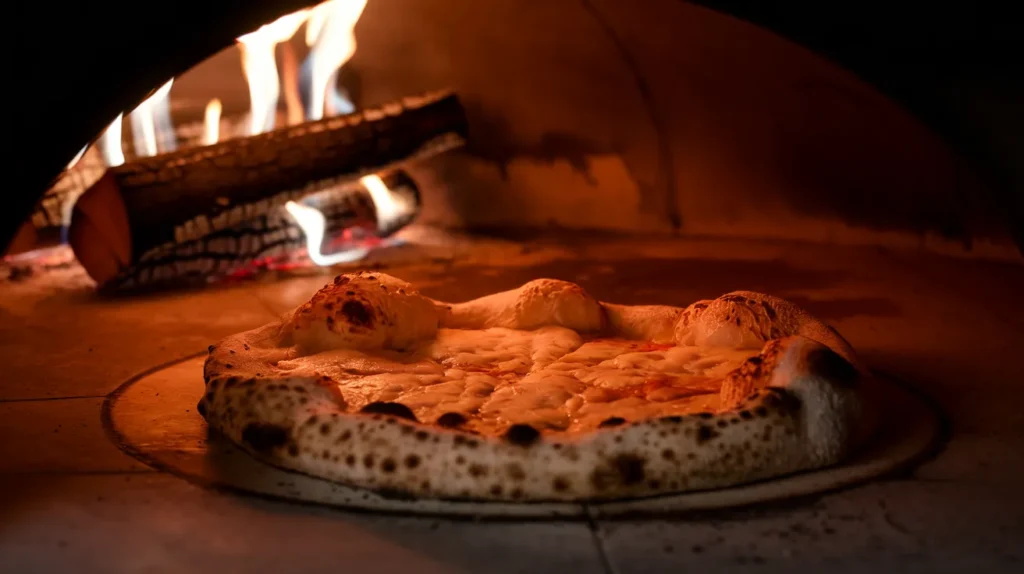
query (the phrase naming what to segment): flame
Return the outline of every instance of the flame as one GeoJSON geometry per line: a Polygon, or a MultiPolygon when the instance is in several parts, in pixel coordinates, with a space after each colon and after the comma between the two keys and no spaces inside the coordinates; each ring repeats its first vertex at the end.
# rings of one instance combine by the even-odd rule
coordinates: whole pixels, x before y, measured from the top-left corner
{"type": "Polygon", "coordinates": [[[367,0],[330,0],[312,8],[306,30],[306,44],[311,47],[309,58],[311,68],[310,105],[306,111],[308,120],[317,120],[323,117],[325,110],[325,103],[329,105],[328,113],[348,113],[354,110],[354,106],[345,98],[337,93],[337,76],[339,68],[352,58],[356,50],[356,40],[354,34],[354,28],[366,6],[367,0]],[[332,96],[329,100],[328,93],[332,96]]]}
{"type": "Polygon", "coordinates": [[[66,170],[70,170],[74,168],[74,167],[81,159],[84,155],[90,144],[86,144],[73,158],[66,167],[66,170]]]}
{"type": "Polygon", "coordinates": [[[323,214],[315,208],[298,203],[290,200],[286,205],[286,210],[290,213],[302,230],[305,236],[307,245],[307,251],[310,258],[316,265],[324,267],[342,263],[354,262],[363,258],[369,253],[369,249],[362,247],[333,253],[326,255],[322,253],[321,249],[326,227],[326,220],[323,214]]]}
{"type": "Polygon", "coordinates": [[[124,163],[125,159],[123,154],[121,136],[122,138],[122,124],[123,114],[119,114],[107,128],[103,133],[99,139],[98,144],[100,151],[105,163],[110,167],[118,166],[124,163]]]}
{"type": "Polygon", "coordinates": [[[302,123],[305,117],[299,84],[300,80],[298,61],[293,45],[286,42],[281,44],[282,50],[282,58],[281,67],[282,79],[286,109],[286,119],[288,125],[296,125],[302,123]]]}
{"type": "Polygon", "coordinates": [[[250,118],[249,135],[253,135],[273,129],[280,92],[280,80],[275,59],[275,49],[278,44],[291,38],[310,16],[310,9],[290,13],[254,31],[237,38],[241,52],[243,70],[248,84],[250,99],[250,118]]]}
{"type": "MultiPolygon", "coordinates": [[[[169,94],[175,78],[171,79],[155,91],[152,95],[137,106],[130,114],[135,151],[140,156],[152,156],[158,154],[158,135],[173,136],[173,127],[163,125],[170,121],[164,117],[169,117],[169,94]],[[157,127],[158,117],[160,125],[159,131],[157,127]]],[[[177,146],[169,145],[169,149],[177,146]]]]}
{"type": "Polygon", "coordinates": [[[222,105],[219,99],[215,98],[209,101],[205,109],[204,118],[204,126],[202,140],[202,145],[213,145],[219,141],[219,133],[222,105]]]}
{"type": "Polygon", "coordinates": [[[381,178],[377,175],[369,175],[361,178],[360,182],[369,193],[375,207],[378,229],[383,230],[390,227],[394,222],[412,211],[415,208],[401,197],[394,195],[381,178]]]}
{"type": "MultiPolygon", "coordinates": [[[[322,213],[315,208],[290,200],[285,206],[305,235],[309,257],[317,266],[327,266],[356,261],[363,258],[370,252],[366,247],[351,248],[344,251],[324,255],[321,250],[326,228],[326,220],[322,213]]],[[[409,213],[414,207],[391,191],[378,175],[369,175],[361,178],[360,182],[370,195],[376,211],[378,229],[382,230],[389,227],[395,220],[409,213]]]]}

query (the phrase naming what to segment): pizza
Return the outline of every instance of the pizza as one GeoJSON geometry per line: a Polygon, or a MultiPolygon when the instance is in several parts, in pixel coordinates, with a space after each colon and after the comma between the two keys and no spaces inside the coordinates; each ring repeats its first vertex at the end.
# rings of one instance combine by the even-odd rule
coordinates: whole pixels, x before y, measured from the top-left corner
{"type": "Polygon", "coordinates": [[[874,426],[866,372],[848,343],[835,331],[792,303],[766,295],[741,290],[685,307],[619,305],[598,301],[575,283],[541,278],[516,289],[453,305],[420,295],[411,284],[378,272],[339,275],[304,304],[273,323],[228,338],[211,347],[204,367],[205,393],[198,406],[209,427],[255,457],[274,466],[394,496],[493,501],[581,501],[637,497],[725,487],[837,464],[862,444],[874,426]]]}

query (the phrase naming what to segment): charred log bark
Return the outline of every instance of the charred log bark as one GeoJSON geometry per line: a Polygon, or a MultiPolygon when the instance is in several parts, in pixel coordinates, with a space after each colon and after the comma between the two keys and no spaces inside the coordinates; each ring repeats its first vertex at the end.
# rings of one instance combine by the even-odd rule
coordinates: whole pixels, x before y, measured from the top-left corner
{"type": "MultiPolygon", "coordinates": [[[[281,206],[219,229],[203,236],[179,242],[168,242],[141,255],[138,261],[104,284],[103,289],[108,291],[150,289],[163,287],[201,284],[265,260],[286,256],[306,246],[305,234],[289,213],[281,206]]],[[[330,250],[327,245],[343,231],[356,229],[382,237],[394,232],[410,221],[418,210],[419,192],[414,182],[405,172],[396,171],[382,177],[392,194],[403,197],[405,203],[414,207],[407,217],[382,228],[377,221],[375,205],[369,193],[357,181],[305,197],[301,202],[318,210],[324,215],[326,227],[322,249],[330,250]]]]}
{"type": "Polygon", "coordinates": [[[74,251],[91,276],[102,284],[142,261],[147,252],[198,240],[277,210],[288,201],[343,185],[367,174],[392,169],[404,162],[433,155],[462,144],[466,133],[466,116],[457,98],[449,93],[432,93],[347,116],[335,117],[203,147],[135,160],[110,170],[79,199],[74,212],[69,238],[74,251]]]}

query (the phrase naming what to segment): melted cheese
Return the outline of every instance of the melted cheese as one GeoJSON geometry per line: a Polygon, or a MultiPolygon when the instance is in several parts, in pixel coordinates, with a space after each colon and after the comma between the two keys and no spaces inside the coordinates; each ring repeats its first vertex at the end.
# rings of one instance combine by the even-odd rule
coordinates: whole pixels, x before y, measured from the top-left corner
{"type": "Polygon", "coordinates": [[[536,330],[493,328],[479,330],[440,328],[432,339],[404,351],[331,350],[278,362],[275,366],[284,374],[299,376],[327,376],[336,381],[350,411],[356,411],[372,401],[398,402],[410,407],[421,421],[432,422],[445,413],[456,412],[467,418],[464,428],[487,434],[499,434],[512,424],[525,423],[546,431],[587,432],[613,416],[632,421],[660,416],[716,410],[723,377],[758,350],[748,349],[667,345],[618,339],[585,339],[571,329],[548,325],[536,330]]]}

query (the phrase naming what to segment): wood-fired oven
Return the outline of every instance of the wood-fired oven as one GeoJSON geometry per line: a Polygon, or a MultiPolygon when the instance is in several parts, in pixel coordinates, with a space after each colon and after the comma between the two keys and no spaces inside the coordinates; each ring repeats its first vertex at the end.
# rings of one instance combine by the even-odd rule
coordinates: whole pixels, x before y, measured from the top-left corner
{"type": "Polygon", "coordinates": [[[815,11],[740,2],[456,0],[280,0],[123,9],[114,5],[27,8],[26,33],[12,57],[18,67],[15,154],[0,229],[6,255],[0,267],[0,570],[9,571],[494,571],[800,570],[1009,571],[1020,562],[1024,425],[1019,348],[1024,341],[1024,223],[1017,122],[1022,104],[1007,53],[1008,19],[983,8],[877,9],[861,4],[815,11]],[[190,390],[160,385],[162,375],[190,367],[211,342],[267,322],[303,302],[334,274],[375,269],[417,283],[428,296],[457,302],[547,277],[577,282],[601,300],[684,305],[740,288],[768,292],[798,303],[840,330],[875,372],[899,383],[935,416],[919,450],[891,474],[836,491],[749,507],[618,516],[585,505],[554,519],[489,521],[353,512],[291,497],[292,483],[267,484],[260,497],[217,475],[221,464],[204,438],[180,433],[181,424],[201,425],[190,390]],[[152,409],[162,391],[179,411],[152,409]],[[140,380],[152,396],[127,391],[140,380]]]}

